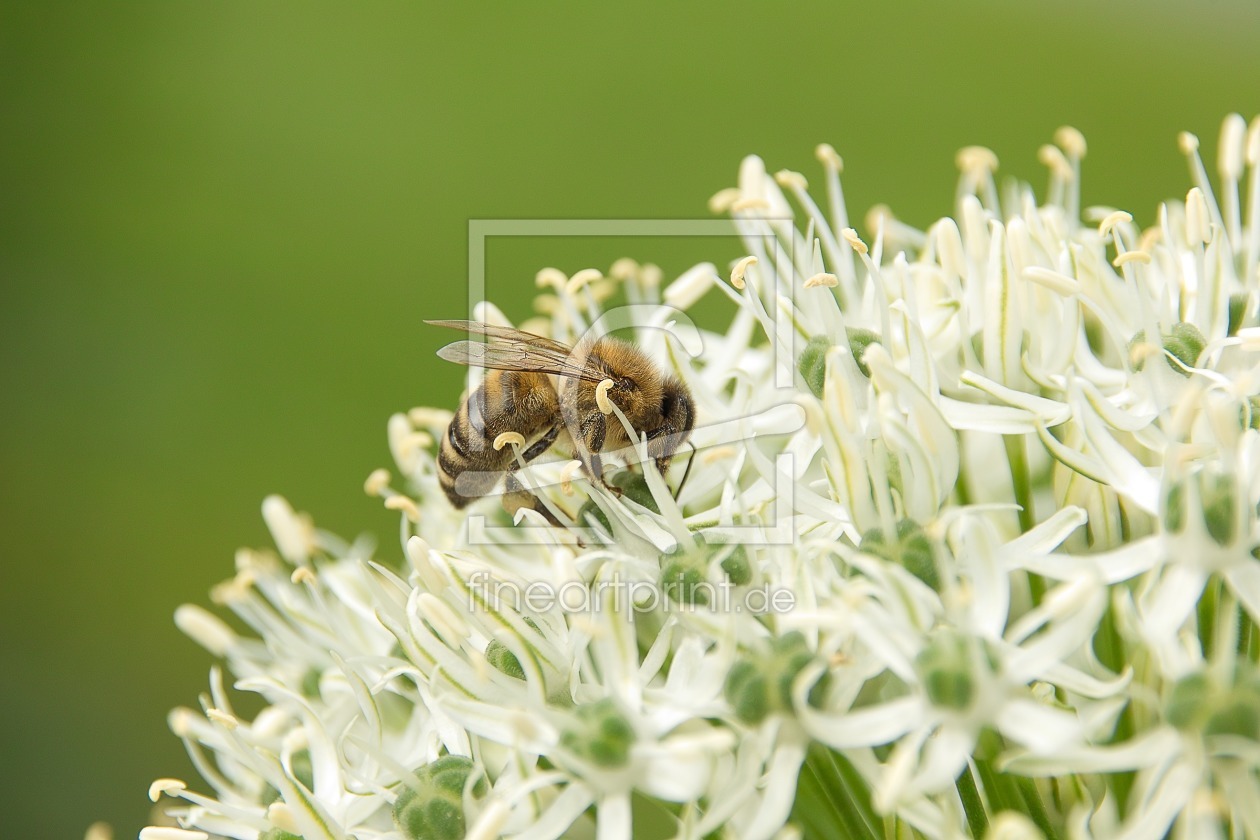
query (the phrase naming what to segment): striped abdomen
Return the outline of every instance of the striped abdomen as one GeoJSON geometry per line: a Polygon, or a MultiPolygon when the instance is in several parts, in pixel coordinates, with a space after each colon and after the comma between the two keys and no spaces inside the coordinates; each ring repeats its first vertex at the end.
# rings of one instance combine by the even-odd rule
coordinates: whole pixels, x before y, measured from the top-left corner
{"type": "Polygon", "coordinates": [[[488,370],[483,383],[460,405],[441,442],[438,458],[439,483],[450,501],[456,508],[462,508],[475,499],[491,493],[512,461],[514,454],[510,445],[496,452],[493,445],[496,438],[504,432],[518,432],[529,442],[543,434],[559,421],[559,408],[556,394],[547,375],[533,372],[488,370]]]}

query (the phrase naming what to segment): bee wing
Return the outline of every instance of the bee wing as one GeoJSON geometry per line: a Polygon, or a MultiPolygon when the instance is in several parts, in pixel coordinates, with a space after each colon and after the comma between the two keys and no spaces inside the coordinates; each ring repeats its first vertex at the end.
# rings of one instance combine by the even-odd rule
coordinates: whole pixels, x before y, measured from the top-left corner
{"type": "Polygon", "coordinates": [[[437,355],[443,359],[463,365],[504,370],[539,372],[568,377],[598,383],[606,377],[600,370],[581,364],[581,354],[575,354],[572,348],[560,342],[530,333],[473,321],[447,320],[425,322],[432,325],[448,327],[471,333],[484,335],[492,340],[487,343],[472,341],[457,341],[438,350],[437,355]]]}

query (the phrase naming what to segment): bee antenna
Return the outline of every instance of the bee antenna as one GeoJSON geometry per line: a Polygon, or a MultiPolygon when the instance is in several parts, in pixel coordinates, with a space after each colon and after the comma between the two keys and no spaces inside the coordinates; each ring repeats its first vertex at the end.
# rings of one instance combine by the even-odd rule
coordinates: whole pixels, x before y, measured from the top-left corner
{"type": "Polygon", "coordinates": [[[696,448],[691,441],[686,441],[687,445],[691,448],[692,454],[689,458],[682,478],[673,495],[676,503],[682,490],[685,485],[691,471],[693,462],[696,454],[696,448]]]}

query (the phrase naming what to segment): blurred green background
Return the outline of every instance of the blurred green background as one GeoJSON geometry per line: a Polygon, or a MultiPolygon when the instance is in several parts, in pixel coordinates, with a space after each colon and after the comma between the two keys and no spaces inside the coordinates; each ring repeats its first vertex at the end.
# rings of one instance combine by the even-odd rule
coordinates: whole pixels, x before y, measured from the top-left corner
{"type": "MultiPolygon", "coordinates": [[[[978,142],[996,150],[1006,172],[1045,183],[1035,152],[1065,122],[1088,136],[1084,201],[1124,206],[1149,223],[1160,198],[1183,195],[1189,183],[1174,140],[1180,128],[1199,132],[1209,155],[1226,112],[1260,113],[1260,9],[1253,0],[1198,3],[908,3],[847,6],[737,2],[715,5],[453,7],[404,3],[160,2],[3,4],[0,14],[0,766],[0,837],[77,837],[97,818],[132,838],[147,818],[146,784],[160,774],[194,778],[164,714],[204,689],[210,658],[174,629],[171,612],[231,573],[234,547],[268,542],[258,511],[263,495],[278,491],[339,533],[377,532],[385,556],[397,557],[395,520],[359,490],[368,471],[389,461],[383,432],[388,414],[419,404],[454,405],[463,372],[431,355],[449,336],[422,327],[422,317],[463,317],[469,218],[707,218],[707,197],[732,183],[744,153],[815,176],[814,144],[831,141],[846,159],[845,189],[856,218],[880,201],[920,226],[951,210],[956,148],[978,142]]],[[[490,293],[512,317],[526,316],[538,267],[605,267],[622,254],[659,262],[670,275],[703,258],[722,263],[738,255],[733,241],[580,239],[492,240],[487,267],[490,293]]]]}

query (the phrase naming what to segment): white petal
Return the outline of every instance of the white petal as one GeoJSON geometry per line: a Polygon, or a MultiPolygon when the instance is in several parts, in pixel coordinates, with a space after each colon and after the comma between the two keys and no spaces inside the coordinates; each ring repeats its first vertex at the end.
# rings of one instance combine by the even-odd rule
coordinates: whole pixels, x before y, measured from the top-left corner
{"type": "Polygon", "coordinates": [[[1026,699],[1015,699],[1004,704],[997,717],[996,724],[1003,735],[1037,753],[1052,753],[1080,743],[1083,737],[1083,728],[1075,715],[1026,699]]]}
{"type": "Polygon", "coordinates": [[[874,746],[892,742],[923,722],[926,706],[920,696],[910,696],[845,714],[835,715],[816,711],[805,704],[798,705],[798,714],[802,723],[813,737],[833,748],[841,750],[864,746],[874,746]]]}

